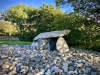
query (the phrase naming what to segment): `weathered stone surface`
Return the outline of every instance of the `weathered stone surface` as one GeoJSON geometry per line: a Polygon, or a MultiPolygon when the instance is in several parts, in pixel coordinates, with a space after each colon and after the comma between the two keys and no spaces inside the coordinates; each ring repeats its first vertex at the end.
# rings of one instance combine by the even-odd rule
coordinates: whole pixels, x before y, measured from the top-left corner
{"type": "Polygon", "coordinates": [[[3,65],[2,66],[3,69],[9,68],[9,65],[5,64],[3,65]]]}
{"type": "Polygon", "coordinates": [[[34,41],[31,46],[31,50],[32,49],[38,50],[39,49],[38,44],[39,43],[34,41]]]}
{"type": "Polygon", "coordinates": [[[49,46],[47,46],[49,42],[48,41],[50,40],[46,39],[42,39],[42,38],[38,40],[38,44],[39,50],[48,49],[49,46]]]}
{"type": "Polygon", "coordinates": [[[65,71],[63,72],[68,72],[68,68],[66,66],[62,66],[62,69],[65,71]]]}
{"type": "Polygon", "coordinates": [[[61,37],[59,38],[58,39],[56,45],[56,49],[61,53],[68,52],[69,50],[68,46],[65,40],[63,40],[65,39],[61,37]]]}
{"type": "Polygon", "coordinates": [[[7,74],[9,75],[14,75],[18,72],[14,71],[12,71],[7,74]]]}
{"type": "Polygon", "coordinates": [[[32,40],[37,40],[41,38],[47,38],[60,37],[66,35],[71,31],[69,30],[63,30],[59,31],[54,31],[41,33],[32,40]]]}
{"type": "Polygon", "coordinates": [[[48,69],[45,74],[46,75],[50,75],[51,74],[50,69],[48,69]]]}
{"type": "Polygon", "coordinates": [[[76,67],[81,68],[82,68],[83,64],[84,63],[77,63],[76,67]]]}
{"type": "Polygon", "coordinates": [[[23,72],[21,73],[26,74],[27,70],[28,72],[28,67],[26,66],[21,66],[21,68],[20,72],[23,72]]]}

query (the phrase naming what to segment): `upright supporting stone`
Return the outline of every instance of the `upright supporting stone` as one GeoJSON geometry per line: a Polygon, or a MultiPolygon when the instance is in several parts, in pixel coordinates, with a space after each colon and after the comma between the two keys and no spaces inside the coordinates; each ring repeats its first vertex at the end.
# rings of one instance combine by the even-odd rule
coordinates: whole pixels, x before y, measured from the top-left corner
{"type": "Polygon", "coordinates": [[[65,39],[61,37],[59,38],[58,39],[56,45],[56,49],[61,53],[63,53],[69,51],[68,45],[67,44],[65,40],[63,40],[65,39]]]}
{"type": "Polygon", "coordinates": [[[42,39],[42,38],[38,40],[38,44],[39,50],[49,49],[50,48],[49,45],[49,40],[47,39],[42,39]]]}
{"type": "Polygon", "coordinates": [[[39,50],[43,50],[45,45],[46,45],[47,40],[46,39],[42,39],[42,38],[38,40],[38,42],[39,50]]]}
{"type": "Polygon", "coordinates": [[[34,41],[31,46],[31,49],[34,50],[38,50],[39,49],[38,46],[38,42],[36,41],[34,41]]]}

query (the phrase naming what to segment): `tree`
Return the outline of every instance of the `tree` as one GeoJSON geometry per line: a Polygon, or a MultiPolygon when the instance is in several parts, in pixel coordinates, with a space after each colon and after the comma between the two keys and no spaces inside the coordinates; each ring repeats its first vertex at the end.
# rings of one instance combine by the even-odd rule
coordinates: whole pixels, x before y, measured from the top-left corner
{"type": "Polygon", "coordinates": [[[6,16],[6,19],[14,23],[14,22],[18,24],[23,24],[21,23],[25,22],[28,17],[29,7],[26,5],[24,5],[20,3],[21,4],[15,5],[14,5],[6,11],[5,15],[6,14],[5,18],[6,16]]]}
{"type": "Polygon", "coordinates": [[[37,32],[38,33],[42,32],[51,31],[52,25],[52,23],[54,19],[55,15],[62,14],[64,13],[62,12],[61,11],[59,7],[56,9],[55,8],[53,5],[48,5],[44,3],[40,8],[36,8],[31,12],[32,14],[30,16],[29,21],[31,21],[35,24],[33,25],[36,26],[37,32]]]}
{"type": "Polygon", "coordinates": [[[17,23],[17,29],[19,33],[19,37],[21,37],[23,33],[24,28],[23,24],[26,24],[29,17],[29,15],[33,10],[34,6],[33,8],[32,4],[29,8],[26,4],[23,4],[19,3],[21,4],[11,6],[6,12],[5,15],[6,20],[12,22],[13,23],[17,23]]]}
{"type": "Polygon", "coordinates": [[[80,14],[83,14],[88,16],[89,17],[95,18],[97,21],[100,20],[100,0],[56,0],[56,5],[59,6],[66,5],[67,4],[71,4],[72,6],[73,8],[74,6],[74,11],[80,14]]]}

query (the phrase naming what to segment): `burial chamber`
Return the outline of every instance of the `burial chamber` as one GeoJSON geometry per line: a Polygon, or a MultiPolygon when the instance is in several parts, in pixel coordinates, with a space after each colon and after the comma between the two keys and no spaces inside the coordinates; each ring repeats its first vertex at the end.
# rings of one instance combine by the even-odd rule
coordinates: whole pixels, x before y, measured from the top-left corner
{"type": "Polygon", "coordinates": [[[57,50],[57,46],[58,48],[57,43],[58,45],[57,41],[60,40],[60,42],[59,41],[59,46],[63,45],[62,46],[65,44],[67,44],[65,41],[63,37],[63,36],[67,35],[70,31],[71,30],[62,30],[58,31],[54,31],[41,33],[38,35],[33,39],[33,44],[32,42],[31,48],[37,50],[46,50],[44,49],[52,51],[57,50]],[[62,42],[64,43],[61,44],[61,42],[62,42]],[[63,39],[63,41],[62,41],[61,40],[63,39]]]}

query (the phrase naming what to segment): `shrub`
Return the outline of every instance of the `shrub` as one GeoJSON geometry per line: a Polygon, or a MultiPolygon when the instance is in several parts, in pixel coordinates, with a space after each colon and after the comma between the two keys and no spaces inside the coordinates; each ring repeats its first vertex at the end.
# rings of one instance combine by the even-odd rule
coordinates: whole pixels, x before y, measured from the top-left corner
{"type": "Polygon", "coordinates": [[[0,35],[16,35],[17,33],[17,31],[16,26],[15,26],[9,22],[4,21],[0,21],[0,35]]]}
{"type": "Polygon", "coordinates": [[[73,13],[74,14],[67,14],[59,15],[55,16],[55,18],[53,22],[52,23],[52,30],[58,30],[69,29],[72,31],[66,36],[65,37],[66,40],[70,46],[73,46],[81,48],[90,49],[100,51],[100,37],[99,39],[100,35],[100,26],[96,25],[92,20],[88,20],[87,18],[73,13]]]}

